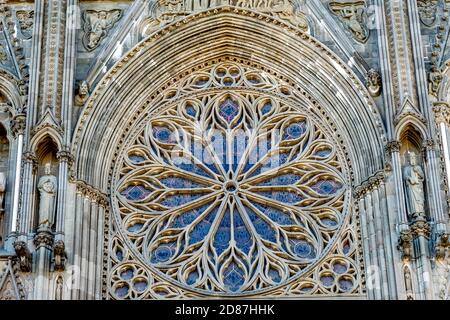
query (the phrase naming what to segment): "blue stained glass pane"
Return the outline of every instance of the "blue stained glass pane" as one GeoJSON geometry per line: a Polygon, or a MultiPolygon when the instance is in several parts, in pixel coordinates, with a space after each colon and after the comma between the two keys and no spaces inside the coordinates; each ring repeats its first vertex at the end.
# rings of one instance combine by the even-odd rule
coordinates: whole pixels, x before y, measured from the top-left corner
{"type": "Polygon", "coordinates": [[[230,227],[231,226],[230,213],[228,210],[224,215],[217,231],[214,237],[214,241],[213,244],[219,256],[227,249],[229,245],[231,232],[230,227]]]}
{"type": "MultiPolygon", "coordinates": [[[[186,113],[191,116],[194,117],[198,116],[197,115],[197,112],[194,107],[190,106],[186,106],[186,113]]],[[[204,82],[199,85],[202,85],[206,83],[206,81],[205,81],[201,81],[204,82]]]]}
{"type": "Polygon", "coordinates": [[[236,117],[239,113],[239,107],[237,103],[228,97],[220,106],[219,109],[219,114],[229,123],[231,123],[236,117]]]}
{"type": "Polygon", "coordinates": [[[161,183],[165,185],[167,188],[178,189],[182,189],[201,188],[205,186],[203,185],[184,178],[172,177],[168,177],[170,178],[165,178],[161,180],[161,183]]]}
{"type": "Polygon", "coordinates": [[[199,242],[203,240],[204,240],[205,236],[208,234],[215,216],[217,212],[217,208],[212,211],[212,212],[208,214],[206,218],[196,225],[190,233],[189,245],[191,245],[199,242]]]}
{"type": "Polygon", "coordinates": [[[317,183],[313,186],[312,187],[313,190],[320,194],[325,195],[331,195],[337,193],[343,186],[342,184],[333,180],[322,180],[317,183]]]}
{"type": "Polygon", "coordinates": [[[336,227],[338,225],[337,221],[334,220],[329,218],[325,218],[321,219],[322,223],[327,226],[330,227],[336,227]]]}
{"type": "Polygon", "coordinates": [[[195,158],[202,162],[202,164],[215,173],[218,174],[220,173],[219,169],[215,166],[216,161],[212,158],[209,152],[210,151],[206,149],[203,144],[196,142],[194,142],[190,144],[190,152],[192,153],[195,158]]]}
{"type": "Polygon", "coordinates": [[[131,269],[126,269],[124,270],[120,273],[120,277],[124,280],[129,280],[133,278],[134,276],[134,271],[131,269]]]}
{"type": "Polygon", "coordinates": [[[330,275],[325,275],[321,277],[320,280],[324,286],[329,287],[333,285],[334,283],[334,277],[330,275]]]}
{"type": "Polygon", "coordinates": [[[198,280],[199,276],[198,272],[194,271],[195,272],[191,272],[188,277],[187,282],[188,285],[192,285],[198,280]]]}
{"type": "Polygon", "coordinates": [[[125,284],[122,286],[117,288],[115,292],[118,297],[120,298],[124,298],[128,295],[129,291],[129,286],[126,284],[125,284]]]}
{"type": "Polygon", "coordinates": [[[291,244],[291,247],[293,251],[298,257],[308,259],[314,259],[316,255],[315,251],[313,246],[306,241],[304,240],[292,239],[290,240],[291,244]]]}
{"type": "Polygon", "coordinates": [[[330,149],[324,149],[317,151],[314,155],[322,158],[326,158],[330,156],[332,152],[332,150],[330,149]]]}
{"type": "Polygon", "coordinates": [[[339,280],[339,286],[341,290],[346,291],[350,291],[353,287],[353,282],[351,280],[344,278],[339,280]]]}
{"type": "Polygon", "coordinates": [[[298,123],[294,123],[287,127],[283,136],[283,140],[294,140],[300,138],[306,131],[306,123],[304,122],[300,122],[298,123]]]}
{"type": "Polygon", "coordinates": [[[267,198],[275,200],[283,203],[294,204],[295,204],[303,200],[303,198],[299,195],[295,193],[291,192],[283,191],[274,191],[270,192],[259,192],[257,193],[267,198]]]}
{"type": "Polygon", "coordinates": [[[245,280],[244,273],[238,265],[234,263],[231,263],[226,269],[223,277],[225,286],[229,291],[235,292],[239,291],[240,287],[244,284],[245,280]]]}
{"type": "Polygon", "coordinates": [[[268,241],[274,242],[275,244],[276,240],[276,235],[274,229],[266,222],[256,214],[250,209],[246,206],[247,213],[255,228],[255,229],[262,238],[268,241]]]}
{"type": "Polygon", "coordinates": [[[289,216],[287,213],[282,212],[282,211],[275,208],[259,204],[254,204],[256,208],[262,212],[269,218],[280,225],[292,225],[296,224],[289,216]]]}
{"type": "Polygon", "coordinates": [[[251,236],[246,227],[243,220],[239,213],[235,212],[234,213],[234,237],[237,244],[237,247],[243,251],[244,253],[249,254],[252,244],[253,246],[253,241],[251,236]]]}
{"type": "Polygon", "coordinates": [[[175,167],[176,166],[180,169],[185,171],[188,172],[194,173],[200,176],[209,177],[210,177],[210,175],[198,166],[190,161],[186,159],[183,160],[185,161],[179,161],[182,163],[175,163],[175,167]]]}
{"type": "Polygon", "coordinates": [[[145,160],[146,159],[142,156],[136,155],[130,155],[129,157],[130,161],[134,164],[139,164],[144,162],[145,160]]]}
{"type": "Polygon", "coordinates": [[[264,115],[268,113],[272,110],[273,107],[271,103],[269,102],[265,103],[264,105],[261,109],[262,114],[264,115]]]}
{"type": "Polygon", "coordinates": [[[272,186],[276,185],[281,186],[295,185],[301,178],[301,176],[294,174],[286,174],[284,175],[278,176],[262,182],[258,185],[265,186],[272,186]]]}
{"type": "Polygon", "coordinates": [[[162,263],[166,262],[171,259],[175,252],[176,243],[174,241],[173,243],[163,244],[159,245],[153,252],[152,254],[151,261],[153,263],[162,263]]]}
{"type": "Polygon", "coordinates": [[[144,186],[136,185],[134,186],[130,186],[124,190],[121,194],[122,196],[126,197],[127,200],[134,201],[139,201],[144,199],[151,194],[151,190],[146,189],[144,186]]]}
{"type": "Polygon", "coordinates": [[[188,211],[177,217],[174,221],[170,226],[170,228],[183,228],[189,225],[193,222],[207,209],[209,205],[205,205],[201,207],[193,210],[188,211]]]}
{"type": "Polygon", "coordinates": [[[281,282],[281,278],[279,273],[278,271],[274,269],[270,269],[269,271],[269,275],[273,282],[277,283],[281,282]]]}
{"type": "Polygon", "coordinates": [[[168,128],[164,127],[154,127],[153,130],[153,135],[159,142],[164,143],[175,143],[176,141],[172,131],[168,128]]]}
{"type": "Polygon", "coordinates": [[[337,273],[338,274],[343,274],[347,271],[347,267],[346,265],[342,263],[336,262],[333,266],[333,271],[337,273]]]}
{"type": "Polygon", "coordinates": [[[134,233],[138,232],[143,228],[144,224],[142,223],[134,223],[134,224],[128,227],[128,231],[134,233]]]}
{"type": "Polygon", "coordinates": [[[123,257],[123,252],[119,247],[116,251],[116,256],[119,261],[123,261],[124,255],[123,257]]]}
{"type": "Polygon", "coordinates": [[[169,208],[173,208],[178,207],[191,202],[194,201],[202,196],[201,194],[186,194],[182,195],[175,195],[167,197],[162,203],[162,205],[169,208]]]}
{"type": "Polygon", "coordinates": [[[146,280],[144,279],[137,279],[133,284],[133,288],[138,292],[142,292],[146,290],[148,286],[148,284],[146,280]]]}

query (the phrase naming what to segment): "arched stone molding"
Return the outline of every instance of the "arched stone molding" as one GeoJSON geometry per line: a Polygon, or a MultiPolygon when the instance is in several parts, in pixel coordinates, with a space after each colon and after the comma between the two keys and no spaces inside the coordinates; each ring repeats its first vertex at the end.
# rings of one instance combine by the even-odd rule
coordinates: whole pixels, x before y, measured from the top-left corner
{"type": "Polygon", "coordinates": [[[18,79],[5,70],[0,69],[0,92],[6,97],[10,104],[10,110],[12,117],[13,117],[22,112],[23,114],[26,100],[26,89],[24,81],[18,79]]]}
{"type": "Polygon", "coordinates": [[[54,143],[57,148],[57,152],[59,152],[63,150],[61,134],[55,129],[51,127],[46,127],[46,129],[45,130],[41,130],[31,139],[29,147],[29,150],[34,153],[37,153],[38,151],[39,146],[47,139],[49,139],[54,143]]]}
{"type": "Polygon", "coordinates": [[[309,100],[311,108],[315,108],[337,128],[342,136],[338,137],[348,146],[347,155],[354,167],[354,184],[357,185],[378,170],[383,169],[383,147],[385,143],[385,131],[375,104],[364,86],[347,66],[332,52],[316,40],[300,30],[260,13],[228,7],[219,7],[186,18],[182,21],[171,24],[156,32],[140,43],[115,65],[98,85],[83,111],[75,131],[72,153],[76,156],[75,165],[78,179],[84,180],[107,193],[111,164],[116,155],[114,146],[119,144],[128,127],[140,117],[151,100],[169,85],[187,74],[198,65],[198,57],[206,61],[226,56],[253,61],[256,66],[290,83],[309,100]],[[174,47],[170,52],[167,47],[174,47]]]}
{"type": "Polygon", "coordinates": [[[442,81],[439,88],[438,93],[438,101],[449,103],[450,103],[450,60],[448,60],[444,65],[442,72],[442,81]]]}

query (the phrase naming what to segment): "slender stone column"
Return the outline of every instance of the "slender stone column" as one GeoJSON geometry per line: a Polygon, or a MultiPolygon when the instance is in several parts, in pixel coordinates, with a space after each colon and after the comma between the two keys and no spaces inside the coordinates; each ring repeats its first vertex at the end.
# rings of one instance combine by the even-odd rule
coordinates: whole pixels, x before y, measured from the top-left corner
{"type": "MultiPolygon", "coordinates": [[[[359,213],[361,221],[361,224],[363,236],[363,244],[364,248],[363,253],[364,251],[364,257],[366,266],[366,270],[369,272],[368,267],[372,266],[373,264],[372,258],[370,254],[369,235],[367,227],[368,225],[366,216],[365,205],[364,195],[360,195],[360,199],[358,203],[359,209],[359,213]]],[[[371,287],[372,283],[368,283],[369,287],[368,288],[368,298],[372,301],[375,297],[374,293],[374,289],[371,287]]]]}
{"type": "Polygon", "coordinates": [[[391,232],[390,213],[391,209],[389,207],[387,197],[386,185],[384,181],[385,180],[381,180],[379,190],[380,205],[382,230],[384,237],[385,244],[384,248],[387,270],[389,290],[389,299],[397,299],[396,277],[395,272],[394,261],[396,261],[394,257],[393,249],[398,244],[393,245],[393,241],[391,232]]]}
{"type": "Polygon", "coordinates": [[[47,300],[49,292],[50,270],[50,265],[52,252],[53,242],[53,237],[51,233],[43,230],[44,231],[39,231],[34,240],[36,248],[36,276],[34,294],[35,292],[35,300],[47,300]]]}
{"type": "Polygon", "coordinates": [[[73,288],[71,294],[71,300],[79,300],[80,296],[81,280],[81,262],[82,242],[82,238],[80,235],[82,234],[83,216],[83,202],[84,190],[81,185],[77,185],[76,196],[76,209],[74,227],[75,229],[73,242],[74,244],[72,259],[74,267],[74,279],[73,288]]]}
{"type": "Polygon", "coordinates": [[[20,114],[14,117],[12,126],[12,130],[17,140],[17,150],[15,166],[15,173],[14,186],[13,201],[11,221],[11,232],[15,234],[18,230],[18,223],[20,192],[21,172],[22,158],[24,139],[26,117],[25,114],[20,114]]]}
{"type": "Polygon", "coordinates": [[[97,246],[97,251],[96,270],[95,277],[96,281],[95,286],[95,300],[101,300],[102,288],[102,276],[103,258],[104,236],[103,238],[104,233],[105,213],[106,202],[102,198],[99,203],[98,212],[98,218],[97,233],[98,237],[97,246]]]}
{"type": "Polygon", "coordinates": [[[98,231],[98,199],[94,196],[91,203],[91,216],[89,232],[90,232],[89,255],[89,262],[88,267],[89,265],[88,276],[88,299],[91,300],[95,299],[95,284],[96,280],[95,278],[96,274],[97,256],[97,243],[100,242],[98,231]]]}
{"type": "Polygon", "coordinates": [[[382,229],[381,217],[382,213],[380,209],[379,183],[378,180],[373,182],[372,196],[374,207],[374,212],[373,210],[375,228],[376,242],[380,271],[380,276],[382,295],[382,299],[389,299],[388,280],[386,266],[386,262],[384,242],[385,240],[382,229]]]}
{"type": "Polygon", "coordinates": [[[22,207],[22,211],[20,225],[20,230],[19,235],[21,241],[27,241],[27,236],[33,232],[34,220],[34,212],[36,183],[37,161],[36,154],[29,152],[24,154],[23,185],[22,207]]]}
{"type": "Polygon", "coordinates": [[[90,192],[87,192],[83,200],[83,209],[82,216],[83,216],[82,229],[81,264],[80,275],[81,276],[80,295],[80,299],[85,300],[87,299],[88,280],[89,260],[90,236],[90,231],[91,201],[91,197],[90,192]]]}

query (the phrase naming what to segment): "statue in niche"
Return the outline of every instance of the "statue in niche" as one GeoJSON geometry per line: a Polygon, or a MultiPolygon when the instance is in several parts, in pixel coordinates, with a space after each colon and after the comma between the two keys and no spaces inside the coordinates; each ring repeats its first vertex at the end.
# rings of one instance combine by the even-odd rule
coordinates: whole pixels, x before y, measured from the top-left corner
{"type": "Polygon", "coordinates": [[[38,185],[38,189],[40,193],[39,212],[39,228],[49,230],[53,227],[54,221],[55,211],[55,207],[57,192],[57,178],[51,174],[51,164],[47,163],[45,166],[45,175],[40,178],[38,185]]]}
{"type": "Polygon", "coordinates": [[[367,7],[365,1],[347,2],[338,1],[334,1],[329,3],[329,7],[331,12],[340,18],[340,19],[347,27],[352,33],[355,39],[360,42],[365,43],[369,37],[369,30],[366,24],[366,11],[367,7]]]}
{"type": "Polygon", "coordinates": [[[89,98],[89,86],[87,82],[88,81],[84,81],[82,82],[81,82],[78,89],[78,93],[75,97],[75,105],[80,107],[84,105],[87,101],[89,98]]]}
{"type": "Polygon", "coordinates": [[[92,51],[96,49],[100,44],[102,40],[106,37],[110,29],[119,21],[122,16],[122,10],[116,9],[117,10],[105,11],[100,11],[86,10],[84,14],[84,32],[83,43],[85,47],[88,51],[92,51]]]}
{"type": "Polygon", "coordinates": [[[425,214],[424,182],[425,178],[424,172],[421,166],[417,163],[416,154],[412,153],[408,153],[408,162],[404,169],[404,176],[406,191],[407,208],[409,215],[415,219],[423,218],[425,214]]]}
{"type": "Polygon", "coordinates": [[[0,213],[1,215],[4,211],[4,199],[6,191],[6,174],[2,172],[0,172],[0,213]]]}

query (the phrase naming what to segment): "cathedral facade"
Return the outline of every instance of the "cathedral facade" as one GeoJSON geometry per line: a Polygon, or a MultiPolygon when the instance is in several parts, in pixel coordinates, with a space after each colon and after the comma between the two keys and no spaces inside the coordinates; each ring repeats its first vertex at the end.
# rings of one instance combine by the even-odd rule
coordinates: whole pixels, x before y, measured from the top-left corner
{"type": "Polygon", "coordinates": [[[0,1],[0,300],[83,300],[251,298],[292,299],[449,300],[450,290],[449,222],[450,146],[450,0],[141,0],[93,1],[70,0],[0,1]]]}

